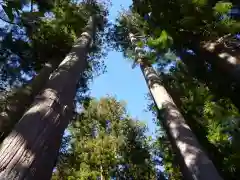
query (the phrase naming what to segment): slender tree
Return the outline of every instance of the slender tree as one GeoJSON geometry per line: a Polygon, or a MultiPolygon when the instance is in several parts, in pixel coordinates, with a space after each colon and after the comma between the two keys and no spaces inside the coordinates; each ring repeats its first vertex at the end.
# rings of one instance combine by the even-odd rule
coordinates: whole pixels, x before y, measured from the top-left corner
{"type": "MultiPolygon", "coordinates": [[[[145,79],[151,94],[157,107],[158,108],[162,123],[167,132],[172,145],[177,153],[183,161],[182,170],[184,178],[189,179],[207,180],[208,179],[217,179],[221,180],[222,179],[219,175],[211,160],[210,160],[202,149],[196,138],[194,134],[186,123],[183,117],[177,108],[171,97],[166,90],[161,84],[161,80],[156,72],[152,66],[145,60],[140,56],[138,60],[145,79]]],[[[130,33],[130,39],[133,46],[136,46],[137,40],[134,35],[130,33]]],[[[136,47],[135,49],[137,51],[136,53],[140,54],[136,47]]]]}
{"type": "Polygon", "coordinates": [[[73,109],[73,101],[76,91],[76,85],[79,78],[79,74],[85,70],[88,64],[86,60],[88,52],[96,31],[98,21],[94,14],[89,21],[85,32],[83,32],[70,52],[51,76],[40,94],[36,97],[34,102],[28,111],[24,115],[11,133],[7,136],[2,145],[0,151],[0,179],[49,179],[51,174],[58,151],[63,133],[71,117],[73,109]]]}

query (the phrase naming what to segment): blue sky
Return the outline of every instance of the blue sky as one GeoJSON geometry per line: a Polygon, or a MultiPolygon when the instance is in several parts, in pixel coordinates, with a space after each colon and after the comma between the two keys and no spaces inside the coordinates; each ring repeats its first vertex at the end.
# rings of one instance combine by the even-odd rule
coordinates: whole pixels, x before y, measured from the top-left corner
{"type": "MultiPolygon", "coordinates": [[[[116,96],[118,100],[123,100],[127,102],[127,109],[130,115],[133,117],[146,122],[150,130],[149,135],[155,131],[155,126],[152,120],[153,116],[150,112],[146,112],[147,104],[148,102],[146,98],[148,91],[146,84],[139,67],[138,66],[134,69],[131,68],[132,65],[130,61],[126,60],[120,52],[110,51],[107,56],[105,61],[107,68],[107,72],[104,74],[96,78],[90,87],[92,96],[98,98],[108,95],[116,96]]],[[[113,21],[117,16],[119,12],[122,8],[128,8],[131,3],[131,0],[112,0],[112,6],[110,10],[110,15],[109,20],[113,21]]]]}

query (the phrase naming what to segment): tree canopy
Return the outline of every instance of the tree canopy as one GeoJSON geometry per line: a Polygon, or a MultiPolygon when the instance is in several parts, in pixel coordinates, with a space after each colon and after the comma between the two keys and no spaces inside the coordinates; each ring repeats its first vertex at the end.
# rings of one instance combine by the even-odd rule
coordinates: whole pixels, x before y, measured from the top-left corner
{"type": "Polygon", "coordinates": [[[109,50],[121,51],[125,57],[134,61],[133,68],[143,59],[150,65],[154,65],[161,83],[165,87],[206,153],[222,177],[227,180],[237,180],[240,175],[240,147],[237,141],[240,136],[240,97],[239,93],[240,87],[239,75],[240,49],[239,40],[240,24],[240,2],[236,0],[133,0],[129,9],[122,11],[113,24],[108,23],[108,17],[109,1],[84,0],[80,1],[68,0],[23,0],[1,0],[0,5],[0,110],[0,137],[2,141],[30,106],[36,96],[49,78],[49,74],[34,95],[30,86],[46,66],[50,65],[54,67],[50,73],[55,70],[70,51],[74,43],[85,30],[88,19],[93,15],[97,14],[103,17],[103,21],[98,21],[98,30],[87,56],[88,68],[79,76],[79,80],[76,90],[74,118],[67,129],[63,138],[57,165],[53,173],[53,179],[102,179],[165,179],[178,180],[186,178],[180,168],[180,161],[178,155],[171,146],[168,132],[164,128],[162,116],[151,96],[149,96],[149,109],[154,115],[155,125],[159,128],[155,139],[146,135],[148,130],[142,122],[130,116],[127,112],[125,104],[112,97],[103,97],[99,100],[94,97],[89,97],[89,81],[95,77],[105,72],[104,58],[109,50]],[[11,121],[5,122],[1,117],[12,108],[11,103],[17,100],[27,106],[22,113],[9,116],[11,121]],[[133,33],[137,40],[135,47],[131,43],[129,33],[133,33]],[[23,94],[27,91],[32,97],[28,102],[23,94]]]}
{"type": "Polygon", "coordinates": [[[130,117],[126,112],[125,103],[117,101],[114,97],[105,97],[98,100],[94,99],[90,100],[88,106],[84,108],[68,129],[69,133],[68,138],[72,139],[68,143],[67,147],[63,142],[64,147],[60,156],[58,165],[53,177],[53,179],[94,179],[102,177],[104,179],[116,178],[117,179],[155,179],[156,177],[154,165],[150,155],[151,151],[149,141],[149,137],[145,136],[146,129],[145,125],[139,121],[130,117]]]}

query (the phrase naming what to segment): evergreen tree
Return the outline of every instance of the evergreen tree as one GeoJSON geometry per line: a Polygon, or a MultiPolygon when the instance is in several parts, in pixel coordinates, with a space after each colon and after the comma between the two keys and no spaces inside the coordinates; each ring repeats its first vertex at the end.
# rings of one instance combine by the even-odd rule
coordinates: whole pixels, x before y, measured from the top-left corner
{"type": "Polygon", "coordinates": [[[121,179],[155,179],[156,175],[152,160],[150,154],[150,145],[148,139],[145,134],[146,128],[143,124],[138,121],[133,119],[127,114],[124,103],[118,101],[112,97],[106,97],[99,100],[93,99],[90,102],[77,117],[76,121],[73,122],[69,128],[70,140],[68,150],[60,156],[59,162],[57,166],[57,170],[54,173],[53,179],[95,179],[99,178],[103,180],[112,178],[121,179]]]}

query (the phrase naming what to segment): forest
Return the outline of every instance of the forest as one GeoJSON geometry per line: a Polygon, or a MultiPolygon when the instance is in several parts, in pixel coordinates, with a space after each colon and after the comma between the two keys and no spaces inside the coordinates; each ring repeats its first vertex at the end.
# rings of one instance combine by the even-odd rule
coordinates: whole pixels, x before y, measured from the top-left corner
{"type": "MultiPolygon", "coordinates": [[[[0,180],[240,180],[240,144],[237,139],[240,138],[240,0],[132,0],[129,7],[121,9],[114,21],[110,20],[111,10],[118,0],[0,0],[0,180]],[[91,83],[107,72],[106,58],[110,52],[119,52],[122,56],[122,61],[130,60],[129,67],[141,70],[142,81],[149,91],[146,98],[148,103],[146,111],[151,112],[154,118],[147,121],[153,121],[156,127],[155,136],[149,135],[149,129],[142,117],[135,117],[129,113],[126,100],[118,98],[118,94],[104,96],[100,98],[91,95],[91,83]]],[[[138,91],[133,81],[130,85],[132,89],[130,93],[138,91]]]]}

